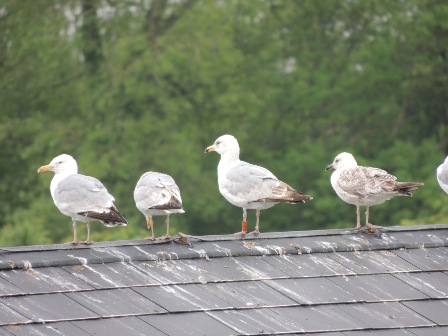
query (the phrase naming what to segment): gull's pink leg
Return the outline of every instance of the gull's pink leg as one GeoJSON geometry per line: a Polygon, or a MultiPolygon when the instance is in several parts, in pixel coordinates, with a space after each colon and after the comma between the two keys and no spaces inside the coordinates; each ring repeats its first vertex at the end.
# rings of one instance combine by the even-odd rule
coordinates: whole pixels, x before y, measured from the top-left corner
{"type": "Polygon", "coordinates": [[[154,241],[155,240],[153,228],[153,223],[151,223],[151,216],[148,216],[147,221],[147,228],[150,229],[151,229],[151,237],[147,237],[144,239],[150,239],[154,241]]]}
{"type": "Polygon", "coordinates": [[[84,242],[82,242],[88,245],[92,243],[92,241],[90,239],[90,235],[91,223],[89,222],[86,223],[87,229],[87,240],[84,242]]]}
{"type": "Polygon", "coordinates": [[[169,233],[169,215],[167,215],[166,220],[166,227],[167,231],[165,236],[162,236],[157,239],[170,239],[171,237],[169,233]]]}
{"type": "Polygon", "coordinates": [[[358,205],[356,206],[357,220],[357,224],[355,229],[359,230],[361,228],[360,215],[360,206],[358,205]]]}
{"type": "Polygon", "coordinates": [[[255,230],[251,232],[251,234],[256,235],[260,234],[259,227],[260,210],[258,208],[256,211],[256,223],[255,230]]]}
{"type": "Polygon", "coordinates": [[[369,206],[366,206],[366,225],[367,229],[371,230],[369,231],[375,230],[375,226],[373,224],[369,223],[369,206]]]}
{"type": "Polygon", "coordinates": [[[72,219],[73,230],[74,232],[73,236],[73,240],[72,242],[68,242],[65,244],[73,244],[75,245],[79,243],[78,239],[77,238],[77,227],[76,220],[72,219]]]}

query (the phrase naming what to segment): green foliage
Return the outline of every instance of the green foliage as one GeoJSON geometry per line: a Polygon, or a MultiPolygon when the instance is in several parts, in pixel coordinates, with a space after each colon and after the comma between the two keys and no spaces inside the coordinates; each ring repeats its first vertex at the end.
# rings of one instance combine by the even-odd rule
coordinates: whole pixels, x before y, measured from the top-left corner
{"type": "MultiPolygon", "coordinates": [[[[216,234],[235,232],[240,228],[242,210],[229,204],[218,192],[216,170],[219,156],[202,153],[220,134],[230,133],[237,137],[241,146],[241,159],[267,167],[282,180],[315,198],[300,206],[279,205],[261,213],[261,231],[295,230],[352,227],[355,222],[355,207],[341,202],[330,186],[330,173],[323,170],[340,151],[352,152],[360,164],[384,168],[402,181],[420,181],[426,184],[410,197],[397,198],[371,209],[373,223],[380,225],[446,223],[448,219],[446,196],[435,181],[435,170],[448,151],[448,107],[446,103],[448,88],[448,43],[447,2],[439,0],[374,0],[336,1],[328,0],[132,1],[77,0],[59,4],[48,0],[25,1],[4,1],[0,6],[0,210],[0,245],[23,245],[70,241],[72,237],[71,220],[58,212],[48,192],[51,174],[38,176],[36,169],[60,153],[69,153],[77,159],[81,173],[98,177],[116,198],[116,205],[130,223],[127,227],[107,228],[98,223],[92,224],[92,239],[97,240],[142,238],[148,235],[143,215],[134,207],[133,191],[138,178],[146,171],[159,171],[172,175],[180,187],[186,214],[171,216],[171,233],[216,234]]],[[[156,233],[163,234],[165,226],[163,218],[156,218],[156,233]]],[[[78,236],[83,240],[85,225],[78,224],[78,236]]],[[[255,215],[249,211],[249,227],[253,226],[255,215]]]]}

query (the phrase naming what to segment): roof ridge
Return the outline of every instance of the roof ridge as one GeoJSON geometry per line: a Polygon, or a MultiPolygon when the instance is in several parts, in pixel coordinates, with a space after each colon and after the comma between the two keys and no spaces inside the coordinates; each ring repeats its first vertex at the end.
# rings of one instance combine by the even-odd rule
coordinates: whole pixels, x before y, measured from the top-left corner
{"type": "Polygon", "coordinates": [[[202,259],[225,257],[320,253],[335,252],[364,251],[429,248],[448,246],[448,225],[420,225],[411,227],[397,227],[379,228],[376,235],[350,230],[333,230],[269,233],[263,233],[256,237],[249,237],[242,239],[235,239],[235,235],[217,236],[187,236],[189,241],[186,245],[174,244],[170,241],[129,240],[125,241],[112,241],[97,243],[88,246],[58,245],[44,245],[0,248],[0,269],[15,269],[33,267],[66,266],[117,262],[124,261],[157,261],[185,259],[202,259]]]}

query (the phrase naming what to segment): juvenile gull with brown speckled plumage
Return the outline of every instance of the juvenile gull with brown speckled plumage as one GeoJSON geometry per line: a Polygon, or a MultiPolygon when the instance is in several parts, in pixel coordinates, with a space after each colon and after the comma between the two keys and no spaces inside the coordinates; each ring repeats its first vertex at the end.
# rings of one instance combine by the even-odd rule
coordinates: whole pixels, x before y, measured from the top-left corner
{"type": "Polygon", "coordinates": [[[361,228],[360,217],[360,206],[366,206],[366,226],[370,228],[369,217],[369,207],[373,205],[378,205],[396,196],[412,196],[412,192],[424,183],[412,182],[397,182],[396,177],[379,168],[359,166],[352,154],[343,152],[334,159],[333,163],[327,166],[325,170],[335,169],[331,176],[331,185],[339,197],[347,203],[355,205],[357,209],[357,224],[356,229],[361,228]]]}

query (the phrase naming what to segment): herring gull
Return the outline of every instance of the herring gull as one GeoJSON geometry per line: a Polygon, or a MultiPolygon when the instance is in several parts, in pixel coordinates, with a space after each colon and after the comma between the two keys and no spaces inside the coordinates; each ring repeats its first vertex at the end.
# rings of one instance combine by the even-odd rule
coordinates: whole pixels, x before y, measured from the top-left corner
{"type": "Polygon", "coordinates": [[[372,226],[369,222],[369,207],[380,204],[396,196],[412,196],[412,192],[424,183],[412,182],[397,182],[396,177],[381,169],[377,168],[358,166],[356,161],[352,154],[344,152],[337,155],[332,164],[327,166],[326,170],[332,169],[336,170],[331,174],[331,183],[333,188],[339,197],[345,202],[356,206],[357,218],[357,224],[356,229],[361,229],[360,216],[360,206],[366,206],[366,227],[371,228],[372,226]]]}
{"type": "Polygon", "coordinates": [[[448,193],[448,155],[443,164],[439,165],[437,169],[437,180],[441,188],[447,193],[448,193]]]}
{"type": "Polygon", "coordinates": [[[50,185],[50,189],[53,200],[58,209],[64,214],[72,218],[74,234],[73,244],[83,243],[86,244],[91,244],[90,237],[90,222],[96,220],[101,221],[106,227],[122,226],[126,226],[127,222],[114,205],[114,197],[110,194],[102,183],[94,177],[78,174],[78,168],[77,163],[73,157],[67,154],[63,154],[56,157],[47,165],[42,166],[38,169],[38,173],[42,173],[48,171],[53,171],[55,174],[50,185]],[[87,240],[82,242],[78,241],[76,226],[77,221],[86,223],[87,227],[87,240]]]}
{"type": "Polygon", "coordinates": [[[243,212],[242,231],[237,234],[245,235],[247,232],[247,209],[256,209],[256,221],[255,230],[250,233],[256,235],[260,233],[259,226],[260,210],[269,208],[278,203],[284,203],[299,204],[312,199],[312,197],[294,189],[274,176],[270,171],[265,168],[242,161],[239,158],[240,148],[236,138],[231,135],[223,135],[216,140],[213,144],[205,149],[206,153],[214,151],[221,155],[217,170],[218,172],[218,184],[221,194],[233,205],[243,208],[243,212]]]}
{"type": "Polygon", "coordinates": [[[134,191],[134,199],[137,207],[145,216],[148,230],[151,228],[151,235],[150,239],[155,240],[154,233],[152,216],[166,216],[166,235],[158,238],[159,239],[169,239],[169,216],[173,213],[183,213],[185,212],[182,207],[182,201],[179,189],[172,177],[166,174],[155,172],[146,172],[139,180],[134,191]]]}

